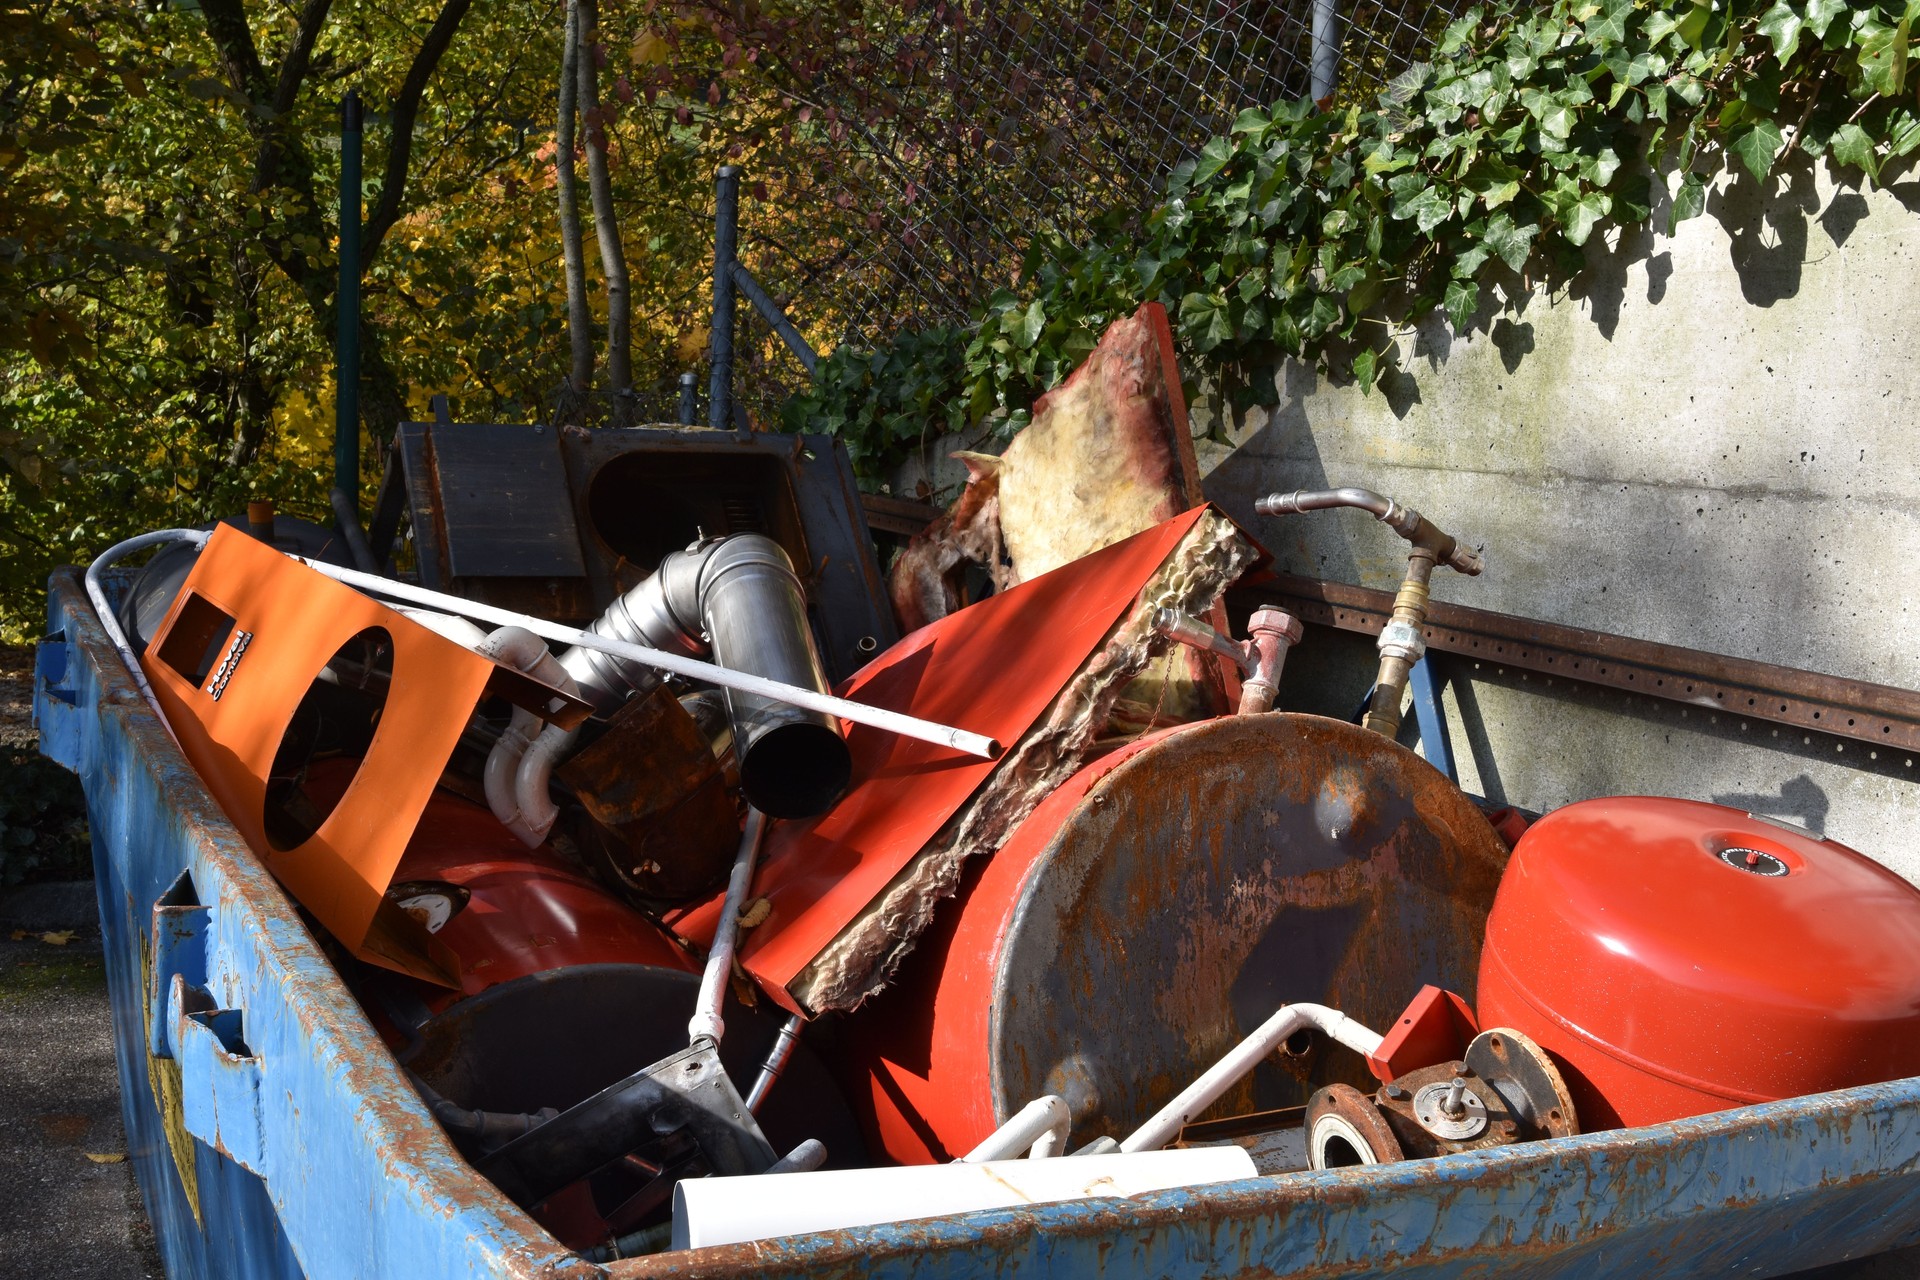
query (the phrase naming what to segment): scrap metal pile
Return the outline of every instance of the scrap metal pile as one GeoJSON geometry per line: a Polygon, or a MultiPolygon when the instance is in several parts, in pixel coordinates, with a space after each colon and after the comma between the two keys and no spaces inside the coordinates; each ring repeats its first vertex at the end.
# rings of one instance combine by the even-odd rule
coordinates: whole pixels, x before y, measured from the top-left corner
{"type": "Polygon", "coordinates": [[[1273,710],[1298,620],[1256,607],[1233,639],[1225,592],[1257,584],[1264,552],[1201,496],[1163,313],[1124,318],[998,459],[975,459],[969,491],[879,576],[844,458],[823,440],[657,429],[584,432],[414,423],[396,441],[373,538],[348,565],[323,530],[257,514],[253,526],[170,532],[117,610],[128,660],[214,797],[308,918],[427,1105],[467,1160],[570,1247],[599,1258],[1019,1204],[1447,1155],[1920,1073],[1920,892],[1865,857],[1803,832],[1709,804],[1605,799],[1502,822],[1395,739],[1435,569],[1479,573],[1479,555],[1406,506],[1359,488],[1272,496],[1259,509],[1276,520],[1341,506],[1367,510],[1409,543],[1409,558],[1362,725],[1273,710]],[[411,519],[411,572],[387,563],[401,514],[411,519]]]}

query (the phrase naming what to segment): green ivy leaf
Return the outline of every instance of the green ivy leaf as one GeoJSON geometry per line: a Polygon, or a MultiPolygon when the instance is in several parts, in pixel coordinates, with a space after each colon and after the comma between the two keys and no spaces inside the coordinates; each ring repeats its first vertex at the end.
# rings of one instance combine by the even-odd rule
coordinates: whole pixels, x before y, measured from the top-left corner
{"type": "Polygon", "coordinates": [[[1464,331],[1471,321],[1478,308],[1479,300],[1479,286],[1471,281],[1454,280],[1449,283],[1445,291],[1444,308],[1449,320],[1456,331],[1464,331]]]}
{"type": "Polygon", "coordinates": [[[1651,176],[1644,173],[1633,173],[1623,178],[1613,191],[1613,204],[1612,215],[1621,225],[1637,224],[1645,221],[1651,213],[1651,176]]]}
{"type": "Polygon", "coordinates": [[[1223,169],[1232,157],[1233,147],[1231,139],[1223,136],[1217,136],[1209,141],[1201,151],[1192,175],[1192,186],[1198,186],[1209,181],[1223,169]]]}
{"type": "Polygon", "coordinates": [[[1475,166],[1466,184],[1479,198],[1489,211],[1509,202],[1519,194],[1521,170],[1496,156],[1487,156],[1475,166]]]}
{"type": "Polygon", "coordinates": [[[1135,260],[1134,269],[1142,294],[1150,297],[1163,265],[1163,261],[1150,250],[1143,250],[1135,260]]]}
{"type": "Polygon", "coordinates": [[[1894,97],[1901,93],[1905,83],[1912,21],[1904,14],[1896,26],[1867,37],[1860,44],[1858,59],[1864,82],[1874,91],[1885,97],[1894,97]]]}
{"type": "Polygon", "coordinates": [[[1755,30],[1772,41],[1777,60],[1784,66],[1789,61],[1797,48],[1804,21],[1802,14],[1787,0],[1775,0],[1774,5],[1761,18],[1755,30]]]}
{"type": "Polygon", "coordinates": [[[1849,121],[1834,132],[1830,142],[1830,155],[1835,162],[1862,169],[1871,183],[1878,183],[1879,163],[1874,141],[1860,125],[1849,121]]]}
{"type": "Polygon", "coordinates": [[[1706,181],[1700,174],[1688,173],[1684,177],[1674,197],[1668,225],[1668,234],[1672,235],[1680,223],[1700,215],[1704,211],[1706,202],[1706,181]]]}
{"type": "Polygon", "coordinates": [[[1527,90],[1522,93],[1523,105],[1534,118],[1543,138],[1564,142],[1571,134],[1576,118],[1575,110],[1559,95],[1540,90],[1527,90]]]}
{"type": "Polygon", "coordinates": [[[1613,199],[1604,192],[1587,192],[1561,210],[1561,223],[1567,227],[1567,243],[1572,244],[1586,244],[1601,220],[1613,211],[1613,199]]]}
{"type": "Polygon", "coordinates": [[[1392,213],[1393,218],[1400,220],[1413,219],[1421,234],[1426,234],[1450,216],[1453,210],[1451,204],[1441,193],[1438,187],[1427,182],[1409,199],[1396,201],[1392,213]]]}
{"type": "Polygon", "coordinates": [[[1806,28],[1818,39],[1825,39],[1831,20],[1848,12],[1847,0],[1808,0],[1805,21],[1806,28]]]}
{"type": "Polygon", "coordinates": [[[1739,157],[1757,181],[1764,181],[1784,146],[1784,137],[1780,126],[1771,119],[1762,119],[1751,127],[1734,136],[1729,143],[1729,150],[1739,157]]]}
{"type": "Polygon", "coordinates": [[[1903,109],[1890,119],[1886,130],[1888,154],[1890,158],[1898,158],[1920,149],[1920,118],[1903,109]]]}
{"type": "Polygon", "coordinates": [[[1364,396],[1370,395],[1376,375],[1378,359],[1377,353],[1370,349],[1363,349],[1352,361],[1352,373],[1364,396]]]}
{"type": "Polygon", "coordinates": [[[1586,24],[1585,33],[1588,39],[1596,45],[1616,44],[1626,41],[1625,19],[1630,6],[1610,5],[1607,11],[1595,17],[1586,24]]]}
{"type": "Polygon", "coordinates": [[[1301,325],[1303,335],[1312,338],[1320,337],[1338,323],[1340,316],[1340,306],[1331,296],[1317,292],[1312,298],[1306,315],[1301,325]]]}
{"type": "Polygon", "coordinates": [[[1366,312],[1374,306],[1386,292],[1386,281],[1377,277],[1367,277],[1354,284],[1348,294],[1348,309],[1350,313],[1357,316],[1366,312]]]}
{"type": "Polygon", "coordinates": [[[1474,275],[1492,254],[1492,249],[1482,241],[1463,250],[1455,262],[1451,274],[1456,278],[1468,278],[1474,275]]]}
{"type": "Polygon", "coordinates": [[[1702,48],[1707,25],[1713,15],[1710,5],[1696,3],[1692,9],[1679,19],[1675,29],[1681,40],[1696,50],[1702,48]]]}
{"type": "Polygon", "coordinates": [[[1523,268],[1531,251],[1532,242],[1539,230],[1537,225],[1518,225],[1504,210],[1490,221],[1485,238],[1486,244],[1513,270],[1518,271],[1523,268]]]}
{"type": "Polygon", "coordinates": [[[1029,350],[1036,344],[1044,328],[1046,319],[1044,303],[1042,299],[1036,297],[1021,315],[1018,330],[1012,336],[1014,346],[1020,350],[1029,350]]]}
{"type": "Polygon", "coordinates": [[[1263,132],[1271,122],[1271,118],[1267,112],[1258,108],[1247,108],[1239,113],[1231,127],[1231,132],[1237,134],[1257,134],[1263,132]]]}

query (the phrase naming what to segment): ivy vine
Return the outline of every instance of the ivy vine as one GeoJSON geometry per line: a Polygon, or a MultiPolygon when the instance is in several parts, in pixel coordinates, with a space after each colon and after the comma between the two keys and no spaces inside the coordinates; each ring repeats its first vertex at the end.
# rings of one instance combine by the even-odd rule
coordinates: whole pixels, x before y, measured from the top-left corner
{"type": "MultiPolygon", "coordinates": [[[[1216,369],[1271,370],[1283,356],[1308,361],[1372,390],[1388,334],[1442,310],[1456,330],[1468,329],[1496,277],[1542,264],[1570,273],[1583,265],[1582,246],[1606,228],[1646,226],[1656,206],[1650,176],[1673,168],[1665,231],[1704,211],[1710,182],[1726,164],[1763,182],[1792,150],[1826,157],[1876,183],[1883,166],[1920,148],[1920,74],[1909,75],[1920,0],[1849,4],[1841,0],[1560,0],[1548,7],[1507,1],[1468,13],[1445,30],[1432,56],[1393,80],[1371,105],[1317,112],[1307,101],[1249,110],[1171,174],[1164,200],[1144,217],[1117,210],[1099,221],[1085,244],[1038,242],[1030,251],[1019,289],[996,292],[970,326],[903,333],[874,352],[842,348],[820,364],[812,387],[786,404],[785,425],[840,436],[864,478],[876,480],[936,435],[992,424],[1004,435],[1018,429],[1034,396],[1065,379],[1111,320],[1152,299],[1167,306],[1182,352],[1216,369]]],[[[1275,402],[1272,377],[1245,378],[1243,403],[1275,402]]]]}

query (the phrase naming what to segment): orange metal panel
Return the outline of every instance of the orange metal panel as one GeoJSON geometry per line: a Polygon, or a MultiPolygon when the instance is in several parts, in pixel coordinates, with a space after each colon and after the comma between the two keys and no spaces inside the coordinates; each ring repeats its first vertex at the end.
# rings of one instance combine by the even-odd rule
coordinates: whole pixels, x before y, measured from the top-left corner
{"type": "MultiPolygon", "coordinates": [[[[846,698],[971,729],[1012,745],[1020,740],[1100,645],[1206,508],[1198,508],[915,631],[859,672],[838,691],[846,698]]],[[[769,900],[772,912],[748,934],[741,951],[741,965],[784,1007],[799,1009],[786,988],[931,840],[990,774],[995,763],[863,726],[851,726],[846,737],[854,762],[852,786],[836,807],[814,819],[774,824],[751,893],[769,900]]],[[[712,935],[718,897],[667,920],[679,935],[702,944],[712,935]]]]}
{"type": "MultiPolygon", "coordinates": [[[[469,716],[496,673],[495,663],[224,525],[210,539],[140,663],[185,753],[241,834],[294,898],[363,960],[448,985],[459,985],[457,959],[404,913],[383,902],[384,891],[469,716]],[[390,635],[394,654],[390,688],[367,756],[345,793],[309,840],[291,849],[275,849],[265,827],[267,777],[295,711],[318,673],[348,640],[371,627],[390,635]],[[188,667],[211,664],[198,682],[178,667],[183,653],[188,667]]],[[[512,672],[515,694],[532,683],[512,672]]]]}

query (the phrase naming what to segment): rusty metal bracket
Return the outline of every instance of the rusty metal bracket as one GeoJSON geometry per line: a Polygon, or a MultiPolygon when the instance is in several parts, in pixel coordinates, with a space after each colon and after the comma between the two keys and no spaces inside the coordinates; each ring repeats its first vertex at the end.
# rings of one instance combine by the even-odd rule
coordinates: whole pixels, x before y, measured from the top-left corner
{"type": "MultiPolygon", "coordinates": [[[[1429,648],[1533,672],[1538,672],[1898,749],[1920,750],[1920,692],[1435,601],[1422,631],[1429,648]]],[[[1244,589],[1246,599],[1277,603],[1304,621],[1363,634],[1377,635],[1392,613],[1391,593],[1290,574],[1276,574],[1244,589]]]]}

